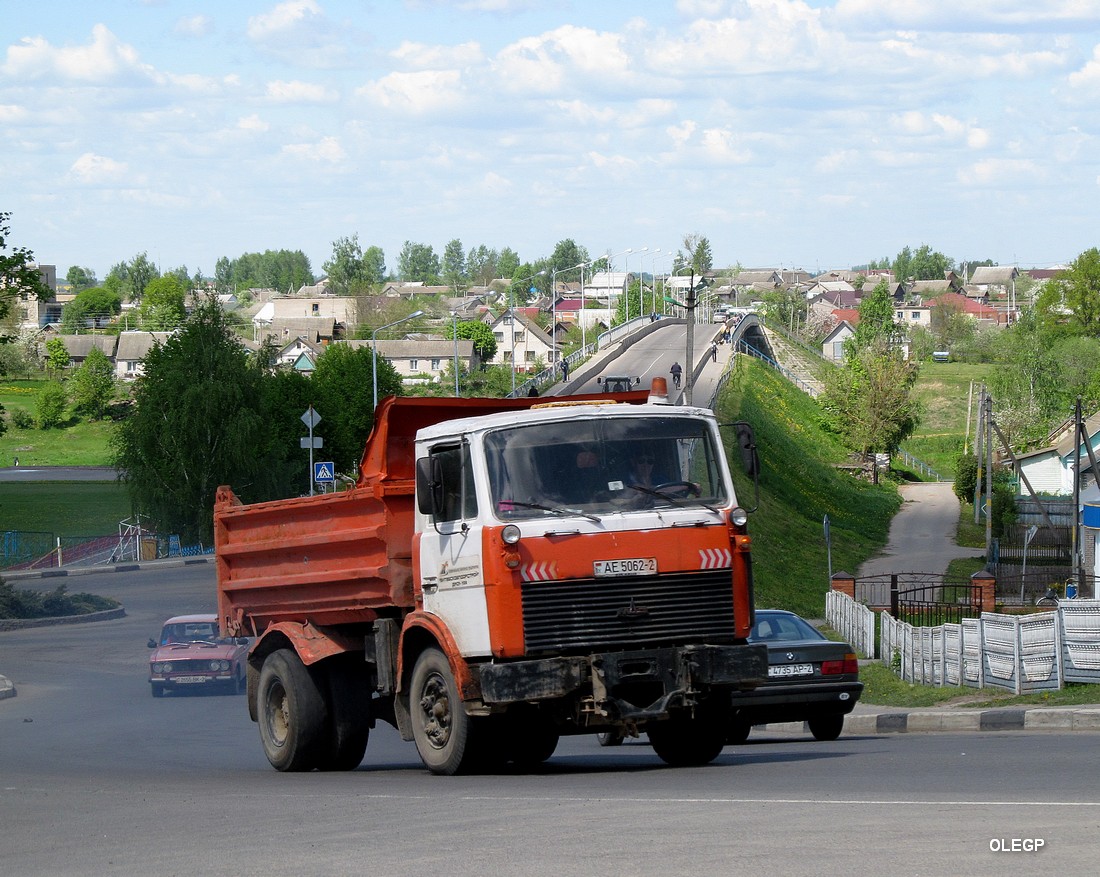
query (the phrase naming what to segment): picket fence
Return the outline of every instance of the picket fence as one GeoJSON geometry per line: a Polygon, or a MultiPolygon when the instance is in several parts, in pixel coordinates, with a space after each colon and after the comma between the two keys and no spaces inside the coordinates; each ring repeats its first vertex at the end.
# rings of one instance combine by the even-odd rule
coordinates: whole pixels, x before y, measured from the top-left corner
{"type": "Polygon", "coordinates": [[[860,654],[869,658],[876,657],[875,613],[867,606],[854,600],[843,592],[832,590],[826,592],[826,620],[830,627],[842,635],[845,640],[860,654]]]}
{"type": "MultiPolygon", "coordinates": [[[[916,627],[893,618],[887,611],[879,614],[880,630],[878,657],[896,670],[903,680],[921,684],[1005,688],[1019,695],[1061,688],[1067,682],[1100,683],[1100,600],[1064,600],[1055,610],[1027,615],[1014,615],[986,612],[979,617],[933,627],[916,627]]],[[[845,594],[835,591],[829,593],[826,604],[826,621],[864,655],[874,658],[873,643],[874,618],[871,622],[872,651],[856,644],[856,640],[866,636],[866,621],[861,606],[845,594]]]]}

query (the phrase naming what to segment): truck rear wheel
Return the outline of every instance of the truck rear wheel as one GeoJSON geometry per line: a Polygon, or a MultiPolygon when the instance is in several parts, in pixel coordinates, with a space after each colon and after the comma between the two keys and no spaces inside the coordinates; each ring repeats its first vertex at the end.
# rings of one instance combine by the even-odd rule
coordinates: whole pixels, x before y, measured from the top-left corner
{"type": "Polygon", "coordinates": [[[370,728],[369,690],[366,669],[360,652],[337,657],[325,662],[324,670],[327,682],[326,699],[327,704],[329,741],[321,755],[318,766],[323,771],[355,770],[362,761],[368,743],[370,728]]]}
{"type": "Polygon", "coordinates": [[[267,656],[260,672],[258,692],[258,725],[265,754],[272,766],[281,771],[308,771],[318,766],[325,722],[325,705],[323,697],[313,677],[291,649],[280,649],[267,656]]]}
{"type": "Polygon", "coordinates": [[[469,770],[476,765],[478,758],[474,744],[473,722],[466,713],[447,657],[437,648],[428,648],[420,655],[413,669],[410,694],[410,708],[414,740],[423,763],[433,774],[452,775],[469,770]]]}
{"type": "Polygon", "coordinates": [[[669,765],[677,767],[705,765],[714,760],[721,752],[725,744],[726,728],[722,723],[704,715],[693,717],[674,717],[668,720],[650,725],[647,730],[650,742],[656,754],[669,765]]]}

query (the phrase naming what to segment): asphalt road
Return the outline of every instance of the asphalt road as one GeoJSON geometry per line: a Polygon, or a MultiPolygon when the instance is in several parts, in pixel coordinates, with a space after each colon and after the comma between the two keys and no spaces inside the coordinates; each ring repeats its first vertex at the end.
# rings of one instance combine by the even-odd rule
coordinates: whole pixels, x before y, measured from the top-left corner
{"type": "MultiPolygon", "coordinates": [[[[0,868],[10,875],[187,874],[581,875],[788,874],[1083,874],[1095,871],[1094,827],[1100,814],[1100,770],[1093,756],[1100,734],[1041,732],[845,735],[833,743],[815,743],[807,734],[755,733],[746,746],[730,747],[710,767],[668,769],[643,742],[603,750],[589,737],[566,739],[543,769],[535,773],[446,778],[431,776],[420,764],[414,748],[384,724],[374,731],[362,767],[351,773],[280,774],[268,766],[241,696],[151,696],[146,675],[146,640],[169,614],[214,610],[214,566],[193,565],[68,577],[66,586],[120,598],[128,610],[122,620],[0,633],[0,667],[18,687],[18,697],[0,701],[0,868]],[[1045,843],[1039,852],[995,852],[990,846],[1039,838],[1045,843]]],[[[56,579],[25,579],[18,586],[56,587],[56,579]]]]}
{"type": "Polygon", "coordinates": [[[112,468],[100,467],[23,466],[5,466],[0,469],[0,482],[32,481],[116,481],[116,470],[112,468]]]}

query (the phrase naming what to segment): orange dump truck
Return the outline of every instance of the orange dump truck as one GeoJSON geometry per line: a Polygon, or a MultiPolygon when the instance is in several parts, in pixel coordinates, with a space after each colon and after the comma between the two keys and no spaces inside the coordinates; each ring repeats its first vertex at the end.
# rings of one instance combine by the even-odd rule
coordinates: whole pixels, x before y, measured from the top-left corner
{"type": "MultiPolygon", "coordinates": [[[[653,389],[560,400],[389,398],[380,403],[354,488],[334,493],[243,506],[229,487],[219,487],[215,510],[219,618],[224,635],[256,637],[248,661],[248,706],[270,763],[280,770],[349,770],[359,765],[376,720],[392,723],[433,773],[453,774],[513,763],[523,768],[550,758],[562,734],[647,735],[658,757],[673,765],[706,764],[719,754],[727,736],[731,696],[766,681],[766,649],[745,642],[754,619],[749,537],[735,496],[717,423],[709,410],[669,405],[659,378],[653,389]]],[[[750,433],[741,433],[742,452],[751,445],[750,433]]]]}

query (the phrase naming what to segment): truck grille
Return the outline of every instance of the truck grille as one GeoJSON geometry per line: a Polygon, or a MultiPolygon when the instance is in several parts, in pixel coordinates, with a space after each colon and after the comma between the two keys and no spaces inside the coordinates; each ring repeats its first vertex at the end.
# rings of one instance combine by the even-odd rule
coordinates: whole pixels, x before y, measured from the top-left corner
{"type": "Polygon", "coordinates": [[[525,583],[522,592],[525,650],[529,656],[539,652],[586,652],[596,648],[645,646],[703,642],[719,644],[734,641],[733,589],[730,569],[714,571],[628,578],[575,580],[525,583]]]}

